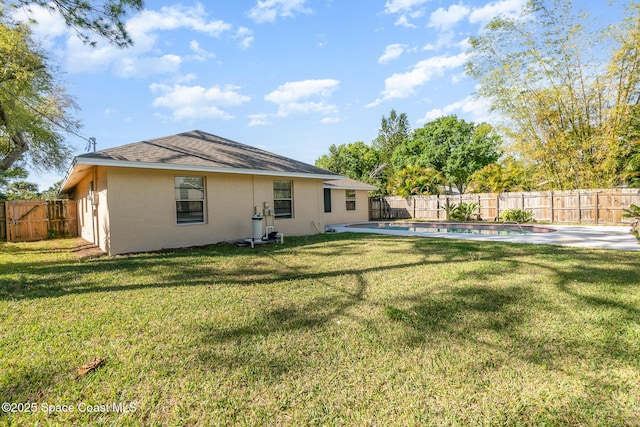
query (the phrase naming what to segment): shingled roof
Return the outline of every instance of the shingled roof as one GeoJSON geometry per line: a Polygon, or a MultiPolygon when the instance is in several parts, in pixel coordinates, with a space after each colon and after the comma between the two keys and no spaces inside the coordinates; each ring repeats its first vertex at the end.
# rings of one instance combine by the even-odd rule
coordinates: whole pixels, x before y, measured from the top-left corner
{"type": "Polygon", "coordinates": [[[74,160],[63,185],[63,192],[74,185],[68,178],[81,169],[80,165],[93,165],[184,170],[210,172],[242,173],[260,175],[273,175],[327,179],[340,179],[340,175],[302,162],[198,130],[194,130],[170,136],[146,140],[77,156],[74,160]]]}
{"type": "Polygon", "coordinates": [[[347,189],[360,190],[373,191],[378,190],[378,187],[362,182],[344,177],[346,178],[335,180],[328,180],[323,183],[324,188],[335,189],[347,189]]]}

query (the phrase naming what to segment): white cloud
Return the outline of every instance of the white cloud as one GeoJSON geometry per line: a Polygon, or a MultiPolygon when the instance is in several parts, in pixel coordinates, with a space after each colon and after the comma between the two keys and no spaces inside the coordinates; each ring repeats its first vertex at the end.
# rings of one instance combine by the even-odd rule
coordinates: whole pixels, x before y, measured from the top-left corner
{"type": "Polygon", "coordinates": [[[248,126],[252,127],[255,126],[262,126],[270,124],[269,120],[269,115],[267,114],[251,114],[253,115],[249,115],[250,122],[249,122],[248,126]]]}
{"type": "Polygon", "coordinates": [[[393,25],[400,26],[407,28],[417,28],[417,26],[416,25],[409,22],[406,15],[401,15],[396,21],[393,25]]]}
{"type": "Polygon", "coordinates": [[[430,15],[428,26],[443,30],[449,29],[469,15],[470,9],[463,5],[459,4],[457,5],[452,5],[447,9],[439,8],[430,15]]]}
{"type": "Polygon", "coordinates": [[[385,51],[382,56],[378,59],[378,63],[384,64],[396,59],[400,57],[405,50],[406,45],[400,44],[394,44],[388,45],[385,49],[385,51]]]}
{"type": "Polygon", "coordinates": [[[43,7],[34,5],[32,6],[19,8],[15,10],[12,17],[19,21],[27,21],[32,20],[36,22],[36,25],[31,26],[35,37],[43,42],[44,47],[49,48],[53,45],[53,40],[58,37],[73,33],[66,24],[64,19],[60,14],[51,12],[43,7]]]}
{"type": "MultiPolygon", "coordinates": [[[[61,36],[66,38],[64,49],[58,51],[66,64],[67,71],[72,73],[112,71],[118,77],[136,77],[167,73],[179,73],[180,65],[189,60],[201,61],[216,56],[211,52],[207,52],[196,43],[191,42],[189,47],[195,55],[180,55],[174,52],[163,51],[166,47],[159,47],[160,32],[184,29],[209,37],[219,37],[231,31],[234,26],[222,20],[209,19],[203,5],[197,4],[191,8],[178,5],[162,7],[158,10],[144,10],[134,15],[125,23],[126,29],[134,42],[133,46],[123,50],[99,38],[95,47],[84,44],[65,24],[59,14],[52,14],[40,6],[32,6],[28,15],[36,19],[39,23],[33,26],[34,34],[50,48],[54,39],[61,36]]],[[[251,32],[241,26],[236,33],[243,37],[240,46],[248,46],[252,39],[251,32]]]]}
{"type": "Polygon", "coordinates": [[[125,78],[134,77],[144,77],[157,74],[174,74],[179,73],[180,65],[183,61],[181,57],[171,54],[158,57],[141,57],[137,58],[131,57],[125,57],[120,59],[114,64],[112,69],[114,74],[119,77],[125,78]]]}
{"type": "Polygon", "coordinates": [[[451,31],[442,31],[438,32],[436,42],[427,44],[428,45],[423,46],[423,50],[428,51],[436,51],[441,49],[444,47],[450,47],[454,46],[460,48],[460,50],[466,50],[460,44],[457,40],[457,36],[455,32],[451,31]]]}
{"type": "Polygon", "coordinates": [[[108,70],[116,61],[127,58],[135,58],[135,55],[125,54],[123,50],[107,44],[102,43],[93,48],[88,47],[81,42],[77,37],[70,37],[67,42],[66,63],[66,67],[71,73],[94,72],[99,72],[108,70]]]}
{"type": "Polygon", "coordinates": [[[173,78],[173,83],[177,84],[182,83],[187,83],[193,81],[197,79],[197,75],[190,73],[186,74],[185,74],[178,76],[174,79],[173,78]]]}
{"type": "Polygon", "coordinates": [[[239,44],[242,49],[246,49],[250,47],[254,40],[253,34],[251,30],[245,27],[239,27],[235,34],[234,39],[240,40],[239,44]]]}
{"type": "Polygon", "coordinates": [[[489,112],[490,111],[489,104],[486,100],[474,98],[473,96],[468,96],[468,97],[445,106],[441,108],[434,109],[427,112],[423,118],[417,120],[417,124],[420,125],[434,120],[440,117],[454,114],[461,116],[471,121],[478,122],[489,122],[493,119],[489,112]]]}
{"type": "Polygon", "coordinates": [[[279,104],[279,107],[277,115],[279,117],[286,117],[292,114],[303,114],[318,113],[324,115],[336,114],[338,110],[337,106],[333,104],[329,104],[323,101],[316,102],[310,101],[305,102],[295,102],[279,104]]]}
{"type": "Polygon", "coordinates": [[[305,7],[306,0],[258,0],[255,6],[250,9],[247,14],[255,23],[274,22],[278,17],[286,18],[294,17],[294,13],[312,13],[311,9],[305,7]]]}
{"type": "Polygon", "coordinates": [[[469,16],[469,21],[472,23],[480,23],[484,25],[497,16],[504,16],[513,18],[517,17],[524,6],[527,0],[502,0],[500,1],[492,2],[482,7],[473,9],[469,16]]]}
{"type": "MultiPolygon", "coordinates": [[[[451,5],[446,9],[441,7],[431,13],[428,24],[429,27],[444,30],[449,29],[462,20],[466,18],[473,24],[477,23],[484,25],[497,16],[517,17],[527,0],[497,0],[480,7],[474,7],[472,10],[461,2],[457,4],[451,5]]],[[[399,16],[394,25],[410,28],[417,28],[410,20],[421,17],[426,12],[426,4],[431,0],[386,0],[384,13],[389,14],[397,14],[399,16]]]]}
{"type": "Polygon", "coordinates": [[[321,122],[324,124],[329,124],[338,123],[342,121],[342,119],[338,117],[326,117],[321,120],[321,122]]]}
{"type": "Polygon", "coordinates": [[[338,110],[335,105],[325,103],[324,100],[316,101],[308,101],[307,98],[325,98],[329,97],[339,84],[339,81],[331,79],[321,79],[317,80],[309,80],[292,82],[288,82],[280,86],[274,91],[265,96],[265,100],[278,104],[279,106],[277,116],[284,117],[294,113],[309,113],[316,112],[324,115],[335,114],[338,110]]]}
{"type": "Polygon", "coordinates": [[[192,40],[189,45],[191,51],[195,53],[190,58],[196,61],[202,62],[208,59],[217,57],[214,52],[210,52],[206,50],[201,47],[198,41],[192,40]]]}
{"type": "Polygon", "coordinates": [[[385,13],[390,14],[409,12],[416,8],[417,6],[421,6],[431,0],[388,0],[385,4],[385,13]]]}
{"type": "Polygon", "coordinates": [[[433,77],[443,75],[444,71],[451,70],[460,67],[467,61],[468,55],[464,52],[454,56],[437,56],[421,61],[413,66],[412,70],[405,73],[396,73],[389,77],[385,81],[385,88],[381,93],[382,97],[369,104],[368,107],[376,106],[385,101],[396,99],[406,98],[413,94],[416,88],[425,84],[433,77]]]}
{"type": "Polygon", "coordinates": [[[409,21],[409,18],[414,19],[418,18],[424,15],[424,9],[423,5],[431,0],[388,0],[385,5],[384,13],[389,14],[400,14],[394,25],[409,28],[417,28],[417,26],[409,21]]]}
{"type": "Polygon", "coordinates": [[[288,82],[280,86],[274,91],[265,96],[265,100],[277,103],[292,102],[312,96],[319,96],[323,97],[330,96],[331,94],[339,84],[339,81],[331,79],[322,79],[318,80],[309,80],[292,82],[288,82]]]}
{"type": "Polygon", "coordinates": [[[135,41],[138,43],[139,38],[144,38],[149,36],[149,34],[159,30],[164,31],[182,28],[187,28],[197,32],[203,33],[213,37],[219,37],[222,33],[231,29],[232,25],[221,20],[207,20],[207,14],[204,8],[200,3],[193,7],[185,7],[180,5],[168,6],[164,6],[158,11],[148,10],[144,10],[131,18],[126,24],[127,30],[135,41]]]}
{"type": "Polygon", "coordinates": [[[188,120],[204,118],[222,119],[227,120],[234,117],[218,107],[223,107],[236,106],[248,102],[251,97],[237,93],[238,86],[228,85],[222,88],[216,86],[209,88],[198,86],[168,85],[153,83],[149,87],[153,94],[158,94],[152,104],[155,107],[164,107],[172,110],[172,115],[175,120],[188,120]]]}

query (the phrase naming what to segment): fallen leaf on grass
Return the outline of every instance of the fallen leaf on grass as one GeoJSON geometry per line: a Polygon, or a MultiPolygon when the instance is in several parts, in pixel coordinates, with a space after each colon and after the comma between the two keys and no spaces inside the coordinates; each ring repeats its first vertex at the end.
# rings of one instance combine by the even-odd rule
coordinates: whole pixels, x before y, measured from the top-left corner
{"type": "Polygon", "coordinates": [[[78,375],[79,377],[83,376],[89,372],[93,370],[103,364],[106,359],[106,357],[103,358],[95,357],[88,362],[79,368],[78,369],[78,375]]]}

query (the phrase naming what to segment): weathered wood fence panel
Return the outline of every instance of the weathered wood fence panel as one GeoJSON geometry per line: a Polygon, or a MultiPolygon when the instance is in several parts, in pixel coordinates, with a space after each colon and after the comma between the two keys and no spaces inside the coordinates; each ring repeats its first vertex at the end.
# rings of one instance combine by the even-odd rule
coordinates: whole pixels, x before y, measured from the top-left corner
{"type": "Polygon", "coordinates": [[[591,190],[554,191],[540,192],[519,192],[492,194],[492,193],[452,195],[370,198],[369,216],[372,220],[387,219],[408,219],[443,220],[447,218],[445,208],[448,204],[475,203],[479,204],[478,213],[483,220],[498,220],[501,212],[510,209],[520,209],[532,212],[534,220],[541,222],[622,225],[633,221],[622,217],[623,210],[633,204],[640,205],[640,189],[598,189],[591,190]]]}
{"type": "Polygon", "coordinates": [[[51,236],[77,236],[77,209],[76,204],[67,200],[13,200],[2,202],[0,218],[0,237],[12,242],[41,240],[51,236]],[[4,228],[4,236],[1,235],[4,228]]]}
{"type": "Polygon", "coordinates": [[[47,203],[43,200],[13,200],[5,202],[6,206],[7,226],[7,240],[12,242],[41,240],[47,237],[48,222],[47,217],[47,203]]]}
{"type": "Polygon", "coordinates": [[[77,205],[75,202],[67,200],[50,200],[48,203],[48,212],[49,226],[48,233],[57,236],[65,236],[69,237],[78,235],[77,209],[77,205]]]}

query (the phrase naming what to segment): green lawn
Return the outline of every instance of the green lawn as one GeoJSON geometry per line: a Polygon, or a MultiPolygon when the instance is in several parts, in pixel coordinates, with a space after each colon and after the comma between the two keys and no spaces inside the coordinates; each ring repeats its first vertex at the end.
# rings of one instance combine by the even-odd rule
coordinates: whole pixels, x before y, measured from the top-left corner
{"type": "Polygon", "coordinates": [[[22,410],[25,402],[34,413],[0,413],[0,425],[259,425],[639,425],[640,421],[640,261],[638,253],[530,245],[505,244],[360,234],[342,234],[286,239],[284,244],[248,249],[229,245],[126,256],[80,259],[74,249],[79,240],[58,240],[19,244],[0,244],[0,400],[22,410]],[[105,364],[79,378],[78,368],[94,357],[107,357],[105,364]],[[130,411],[123,414],[113,410],[112,403],[130,411]],[[55,405],[74,405],[66,413],[55,405]]]}

